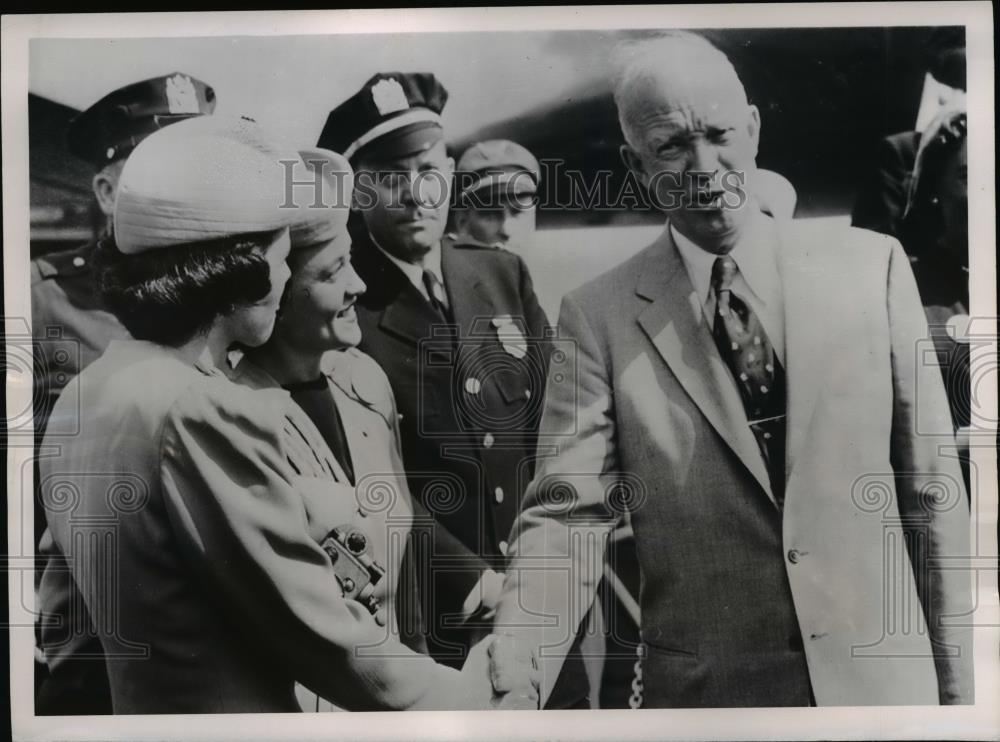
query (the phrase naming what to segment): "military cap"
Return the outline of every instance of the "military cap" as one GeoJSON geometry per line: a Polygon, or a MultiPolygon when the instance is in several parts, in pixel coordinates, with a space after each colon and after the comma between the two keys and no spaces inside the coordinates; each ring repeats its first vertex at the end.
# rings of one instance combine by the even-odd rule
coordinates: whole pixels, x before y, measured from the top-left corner
{"type": "Polygon", "coordinates": [[[538,161],[526,148],[512,141],[506,140],[487,140],[473,145],[467,149],[460,159],[456,169],[462,178],[459,182],[463,197],[487,189],[500,191],[509,196],[515,196],[536,193],[540,172],[538,161]]]}
{"type": "Polygon", "coordinates": [[[113,91],[74,118],[67,132],[67,141],[70,151],[77,156],[91,162],[98,168],[125,157],[148,135],[170,124],[195,116],[210,114],[214,111],[216,100],[214,90],[209,85],[184,73],[176,72],[131,84],[113,91]]]}
{"type": "Polygon", "coordinates": [[[393,72],[375,74],[357,93],[331,111],[316,146],[340,153],[353,162],[359,156],[371,153],[386,157],[402,157],[424,151],[443,139],[440,116],[448,97],[447,91],[432,73],[410,73],[393,72]]]}
{"type": "Polygon", "coordinates": [[[279,230],[290,226],[296,210],[284,208],[287,172],[283,162],[299,160],[297,151],[247,118],[204,116],[178,123],[154,133],[142,141],[126,161],[120,178],[114,213],[114,235],[119,250],[126,254],[136,254],[176,245],[279,230]]]}

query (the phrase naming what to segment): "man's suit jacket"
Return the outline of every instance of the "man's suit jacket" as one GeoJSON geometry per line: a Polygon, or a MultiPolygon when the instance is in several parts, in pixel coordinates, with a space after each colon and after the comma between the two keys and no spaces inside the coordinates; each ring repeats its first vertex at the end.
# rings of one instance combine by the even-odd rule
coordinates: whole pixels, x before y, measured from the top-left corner
{"type": "MultiPolygon", "coordinates": [[[[852,226],[876,231],[902,240],[903,223],[902,218],[905,208],[917,151],[921,136],[919,132],[909,131],[890,135],[881,141],[875,156],[877,160],[861,186],[852,211],[852,226]]],[[[909,248],[903,239],[903,247],[909,248]]]]}
{"type": "Polygon", "coordinates": [[[557,455],[540,460],[513,534],[511,563],[495,627],[517,633],[533,647],[543,647],[543,689],[550,683],[561,653],[599,577],[600,540],[622,510],[631,512],[642,576],[641,603],[646,706],[681,707],[804,705],[813,697],[818,705],[920,704],[972,702],[970,634],[956,627],[968,623],[971,581],[967,571],[940,569],[941,560],[968,554],[969,514],[957,462],[938,447],[954,446],[940,372],[922,351],[928,332],[908,262],[897,241],[870,232],[790,221],[777,224],[777,258],[784,294],[788,440],[784,510],[776,506],[765,467],[731,375],[715,346],[703,309],[668,231],[641,253],[563,299],[559,335],[576,343],[575,374],[549,379],[539,443],[559,446],[557,455]]]}
{"type": "Polygon", "coordinates": [[[451,565],[454,569],[441,571],[434,585],[435,615],[455,614],[487,565],[503,570],[503,554],[524,488],[530,480],[547,366],[546,319],[523,261],[512,253],[491,248],[454,244],[445,238],[441,247],[442,272],[459,340],[454,343],[424,297],[370,241],[356,244],[352,262],[368,288],[356,307],[363,335],[360,349],[378,363],[389,377],[401,416],[402,451],[412,493],[447,533],[433,538],[438,566],[451,565]],[[511,318],[526,341],[523,358],[505,349],[496,323],[511,318]]]}
{"type": "MultiPolygon", "coordinates": [[[[42,460],[40,485],[53,541],[40,589],[41,610],[55,605],[72,619],[92,618],[106,656],[114,713],[210,713],[299,711],[293,689],[296,681],[343,707],[353,709],[453,708],[467,687],[461,674],[403,646],[392,632],[395,612],[388,608],[384,627],[359,603],[344,598],[321,542],[333,527],[378,521],[369,533],[388,573],[374,590],[385,606],[393,605],[400,553],[389,551],[389,522],[403,541],[412,512],[405,496],[360,503],[313,424],[282,390],[248,388],[233,383],[211,366],[190,364],[172,350],[145,341],[114,341],[103,356],[81,373],[81,434],[62,443],[60,455],[42,460]],[[85,611],[73,612],[76,585],[82,594],[85,611]]],[[[72,654],[75,634],[44,647],[55,661],[72,654]]],[[[67,398],[60,398],[53,413],[69,414],[67,398]]]]}

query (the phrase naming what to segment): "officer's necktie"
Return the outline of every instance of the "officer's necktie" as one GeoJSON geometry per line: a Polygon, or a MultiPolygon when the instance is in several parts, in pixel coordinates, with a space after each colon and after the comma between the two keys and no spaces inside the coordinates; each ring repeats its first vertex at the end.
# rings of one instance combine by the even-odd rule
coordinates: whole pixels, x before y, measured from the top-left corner
{"type": "Polygon", "coordinates": [[[773,493],[779,505],[783,505],[786,426],[786,396],[784,372],[761,322],[748,304],[730,290],[738,268],[732,257],[724,256],[715,261],[712,271],[712,286],[717,302],[713,330],[713,335],[720,353],[732,372],[740,392],[751,430],[754,434],[767,468],[773,493]]]}
{"type": "Polygon", "coordinates": [[[347,438],[342,419],[325,376],[321,376],[314,381],[288,384],[283,387],[290,392],[293,400],[309,417],[320,432],[337,460],[341,465],[351,484],[355,484],[352,460],[347,438]]]}
{"type": "Polygon", "coordinates": [[[451,314],[447,304],[446,294],[443,285],[434,273],[429,270],[424,270],[422,278],[424,286],[427,292],[430,305],[440,317],[443,323],[451,323],[451,314]]]}

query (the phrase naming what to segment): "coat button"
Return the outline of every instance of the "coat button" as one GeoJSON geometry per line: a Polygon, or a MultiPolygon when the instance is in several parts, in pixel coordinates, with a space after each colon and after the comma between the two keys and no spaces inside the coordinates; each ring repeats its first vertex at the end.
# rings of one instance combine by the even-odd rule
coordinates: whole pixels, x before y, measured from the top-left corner
{"type": "Polygon", "coordinates": [[[464,386],[467,393],[475,395],[480,393],[481,389],[481,382],[476,377],[471,377],[466,380],[464,386]]]}
{"type": "Polygon", "coordinates": [[[787,554],[788,561],[793,564],[797,564],[800,560],[801,554],[798,550],[794,549],[790,549],[787,554]]]}
{"type": "Polygon", "coordinates": [[[85,260],[82,256],[77,256],[72,261],[74,266],[79,268],[85,265],[85,260]]]}
{"type": "Polygon", "coordinates": [[[499,504],[503,502],[504,498],[504,492],[502,487],[496,487],[494,491],[495,500],[499,504]]]}
{"type": "Polygon", "coordinates": [[[486,448],[490,448],[494,445],[495,439],[492,433],[486,433],[483,439],[483,446],[486,448]]]}
{"type": "Polygon", "coordinates": [[[532,396],[532,394],[531,389],[525,389],[524,394],[526,400],[530,400],[532,396]]]}
{"type": "Polygon", "coordinates": [[[500,541],[498,546],[500,551],[502,555],[506,556],[508,549],[508,541],[500,541]]]}

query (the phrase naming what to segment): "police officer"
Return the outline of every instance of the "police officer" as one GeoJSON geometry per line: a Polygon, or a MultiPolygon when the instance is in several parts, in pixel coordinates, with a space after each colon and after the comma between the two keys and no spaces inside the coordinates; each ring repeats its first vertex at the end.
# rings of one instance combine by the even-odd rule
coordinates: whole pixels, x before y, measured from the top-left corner
{"type": "Polygon", "coordinates": [[[540,174],[539,162],[526,148],[510,140],[488,140],[471,145],[458,161],[456,185],[460,192],[458,206],[453,215],[458,242],[475,243],[493,247],[522,248],[527,246],[535,229],[536,217],[536,196],[540,174]]]}
{"type": "MultiPolygon", "coordinates": [[[[548,324],[523,261],[513,253],[444,238],[454,163],[447,153],[440,116],[448,93],[432,73],[378,73],[329,114],[318,145],[345,154],[357,172],[353,263],[368,289],[355,305],[362,334],[360,350],[375,359],[389,377],[399,410],[403,455],[411,492],[417,500],[418,531],[422,505],[433,520],[433,533],[422,533],[427,554],[419,560],[430,647],[435,658],[457,666],[477,631],[488,628],[490,612],[499,592],[510,528],[532,471],[537,426],[549,357],[548,324]]],[[[578,675],[567,672],[565,704],[575,703],[587,692],[578,675]]]]}
{"type": "MultiPolygon", "coordinates": [[[[95,239],[79,247],[38,257],[30,266],[34,377],[33,401],[36,446],[49,426],[53,435],[74,435],[78,431],[72,415],[50,423],[49,416],[55,401],[79,372],[101,355],[112,340],[127,338],[129,333],[99,299],[92,274],[92,256],[98,243],[95,239]]],[[[127,156],[146,136],[176,121],[212,113],[217,102],[213,88],[187,74],[178,72],[134,83],[109,93],[72,120],[66,138],[71,153],[93,164],[95,172],[91,185],[100,211],[106,218],[101,234],[110,230],[119,177],[127,156]]],[[[92,653],[97,659],[78,664],[52,677],[42,665],[36,666],[37,714],[83,714],[110,713],[110,696],[99,643],[94,640],[92,653]]],[[[37,497],[35,503],[35,543],[37,547],[45,527],[44,511],[37,497]]]]}

